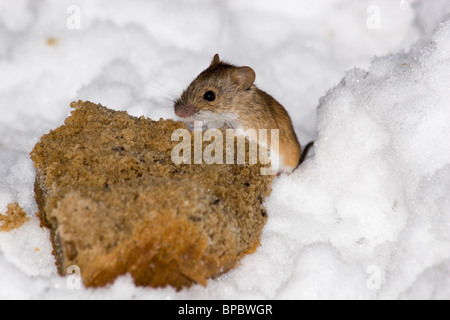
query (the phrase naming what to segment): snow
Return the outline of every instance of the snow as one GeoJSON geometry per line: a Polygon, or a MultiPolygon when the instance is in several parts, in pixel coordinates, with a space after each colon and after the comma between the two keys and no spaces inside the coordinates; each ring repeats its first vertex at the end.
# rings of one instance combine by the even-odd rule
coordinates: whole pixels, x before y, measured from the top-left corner
{"type": "Polygon", "coordinates": [[[9,202],[18,202],[32,219],[19,229],[0,235],[0,299],[32,298],[59,299],[93,298],[160,299],[450,299],[450,149],[447,144],[450,133],[450,33],[450,0],[417,1],[371,0],[276,1],[266,0],[229,1],[191,0],[89,0],[0,0],[0,212],[4,213],[9,202]],[[70,285],[73,276],[63,278],[57,275],[48,231],[40,228],[33,196],[34,169],[28,154],[41,135],[62,124],[73,100],[86,99],[138,116],[143,115],[156,119],[174,117],[171,100],[206,66],[217,51],[225,59],[239,65],[250,65],[256,72],[258,86],[273,95],[288,109],[302,144],[315,140],[315,150],[299,170],[275,179],[272,196],[266,202],[270,218],[262,236],[262,246],[253,254],[244,258],[239,266],[217,279],[210,280],[207,287],[197,286],[177,292],[171,288],[137,288],[129,276],[120,277],[112,286],[100,289],[77,289],[70,285]],[[75,9],[79,8],[80,28],[70,29],[78,22],[75,9]]]}

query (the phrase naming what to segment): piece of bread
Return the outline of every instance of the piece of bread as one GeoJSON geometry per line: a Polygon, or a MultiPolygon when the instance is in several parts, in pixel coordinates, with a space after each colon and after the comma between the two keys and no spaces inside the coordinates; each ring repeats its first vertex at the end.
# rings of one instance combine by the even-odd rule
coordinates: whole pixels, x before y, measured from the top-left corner
{"type": "Polygon", "coordinates": [[[0,232],[9,232],[16,229],[20,228],[23,224],[29,221],[29,219],[26,215],[25,211],[20,207],[18,203],[11,203],[7,205],[7,211],[5,215],[0,214],[0,232]]]}
{"type": "Polygon", "coordinates": [[[119,276],[129,272],[137,285],[154,287],[171,285],[178,289],[197,283],[206,285],[207,279],[221,274],[234,267],[243,256],[256,250],[267,215],[262,202],[270,194],[272,177],[260,175],[260,165],[203,165],[174,164],[171,159],[172,148],[180,142],[171,142],[171,135],[174,130],[187,127],[184,123],[167,120],[152,121],[143,117],[137,118],[90,103],[78,101],[71,104],[74,110],[62,126],[42,137],[31,153],[36,169],[35,193],[42,225],[49,228],[58,270],[62,276],[70,265],[79,266],[85,287],[98,287],[111,283],[119,276]]]}

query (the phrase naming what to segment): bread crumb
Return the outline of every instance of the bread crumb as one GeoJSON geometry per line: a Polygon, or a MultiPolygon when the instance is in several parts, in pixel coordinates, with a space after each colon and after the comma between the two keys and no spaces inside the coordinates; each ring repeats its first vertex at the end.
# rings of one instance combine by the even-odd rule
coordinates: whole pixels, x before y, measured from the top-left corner
{"type": "Polygon", "coordinates": [[[47,37],[46,44],[49,46],[56,46],[57,42],[58,44],[58,39],[57,39],[53,37],[49,37],[48,39],[47,37]]]}
{"type": "Polygon", "coordinates": [[[328,37],[332,39],[334,39],[336,36],[336,34],[334,30],[328,29],[327,32],[328,37]]]}
{"type": "Polygon", "coordinates": [[[20,227],[29,220],[24,211],[17,203],[10,203],[7,207],[6,215],[0,215],[0,221],[2,224],[0,228],[0,231],[5,232],[9,232],[20,227]]]}

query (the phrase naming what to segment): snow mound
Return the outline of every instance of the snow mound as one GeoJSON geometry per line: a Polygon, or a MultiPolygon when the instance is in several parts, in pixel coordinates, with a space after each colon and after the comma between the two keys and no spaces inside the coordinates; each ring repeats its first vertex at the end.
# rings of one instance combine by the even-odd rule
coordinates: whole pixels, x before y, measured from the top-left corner
{"type": "MultiPolygon", "coordinates": [[[[368,71],[358,69],[350,70],[340,84],[330,91],[321,100],[318,111],[318,138],[315,144],[315,155],[291,176],[279,179],[269,202],[271,217],[267,232],[288,235],[298,244],[291,252],[299,259],[293,277],[282,296],[296,297],[357,298],[397,298],[407,290],[410,297],[418,294],[414,286],[428,287],[448,281],[449,273],[428,269],[440,264],[450,262],[450,151],[448,144],[450,132],[450,19],[446,19],[435,32],[430,41],[419,43],[410,52],[374,59],[368,71]],[[371,292],[371,285],[361,287],[361,279],[369,281],[375,272],[380,278],[376,290],[371,292]],[[310,251],[320,243],[322,260],[315,253],[312,260],[310,251]],[[339,275],[346,277],[345,286],[339,275]]],[[[443,289],[441,295],[428,289],[423,291],[423,298],[450,297],[443,289]]]]}

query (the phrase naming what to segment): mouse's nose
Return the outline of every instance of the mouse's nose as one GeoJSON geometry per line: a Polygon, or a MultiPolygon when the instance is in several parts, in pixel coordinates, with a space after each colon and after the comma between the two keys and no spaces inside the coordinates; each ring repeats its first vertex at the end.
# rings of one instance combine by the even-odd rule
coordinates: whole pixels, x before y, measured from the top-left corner
{"type": "Polygon", "coordinates": [[[175,105],[175,114],[180,117],[183,118],[187,118],[191,117],[194,113],[198,111],[196,107],[194,105],[188,104],[184,104],[180,102],[177,102],[175,105]]]}

